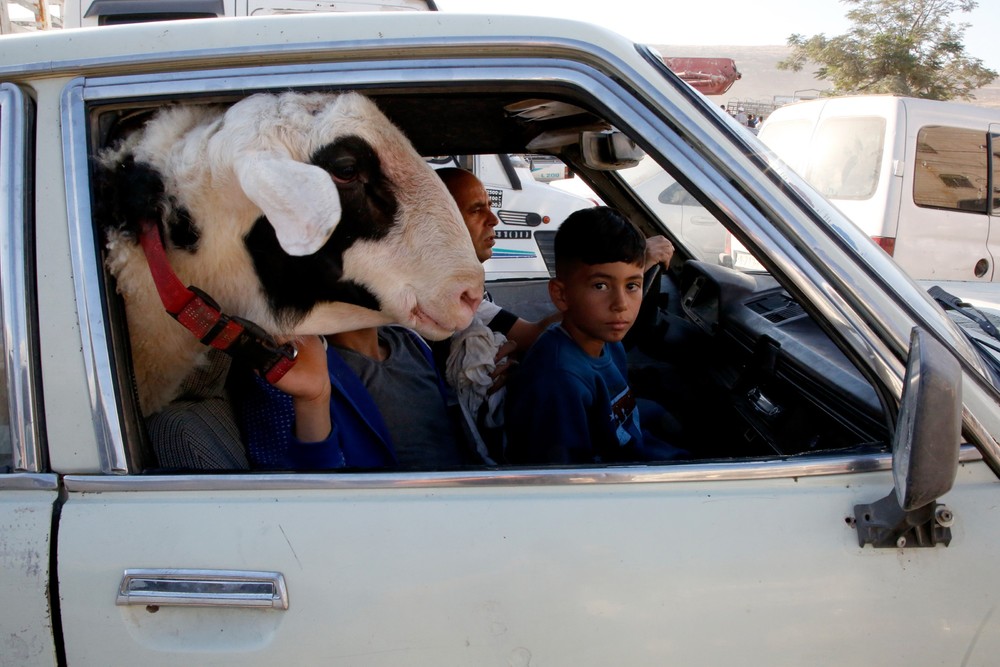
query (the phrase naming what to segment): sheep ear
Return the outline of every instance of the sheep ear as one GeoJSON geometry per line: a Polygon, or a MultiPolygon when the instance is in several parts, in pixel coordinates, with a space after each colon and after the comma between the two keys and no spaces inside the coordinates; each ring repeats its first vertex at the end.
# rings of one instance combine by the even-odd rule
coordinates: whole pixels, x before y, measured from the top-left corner
{"type": "Polygon", "coordinates": [[[275,155],[258,154],[240,159],[235,166],[236,175],[245,194],[261,209],[272,225],[280,245],[289,255],[300,256],[312,254],[320,249],[332,233],[341,218],[341,205],[338,191],[329,174],[321,168],[275,155]]]}

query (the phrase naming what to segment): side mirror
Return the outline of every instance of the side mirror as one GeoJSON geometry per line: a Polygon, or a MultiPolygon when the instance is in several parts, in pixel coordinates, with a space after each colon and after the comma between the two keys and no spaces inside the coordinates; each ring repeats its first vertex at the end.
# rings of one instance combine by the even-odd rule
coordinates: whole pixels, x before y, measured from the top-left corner
{"type": "Polygon", "coordinates": [[[962,403],[961,394],[961,367],[954,355],[925,331],[916,326],[912,332],[899,415],[893,441],[893,466],[894,490],[878,502],[854,507],[860,547],[870,543],[875,547],[932,546],[938,543],[949,544],[951,537],[950,528],[953,518],[949,510],[935,501],[951,489],[957,474],[961,436],[962,403]]]}
{"type": "Polygon", "coordinates": [[[618,130],[609,131],[583,131],[580,136],[580,148],[583,162],[588,168],[598,171],[611,171],[637,166],[645,154],[631,139],[618,130]]]}
{"type": "Polygon", "coordinates": [[[961,371],[958,360],[940,343],[920,328],[913,328],[899,416],[893,442],[893,475],[897,500],[904,511],[914,510],[933,502],[951,489],[957,473],[961,435],[962,402],[961,397],[961,371]]]}

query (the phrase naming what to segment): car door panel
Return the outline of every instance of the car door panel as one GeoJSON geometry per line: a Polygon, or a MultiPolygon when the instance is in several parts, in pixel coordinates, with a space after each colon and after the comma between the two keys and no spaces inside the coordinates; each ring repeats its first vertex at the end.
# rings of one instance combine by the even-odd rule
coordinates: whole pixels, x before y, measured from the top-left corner
{"type": "MultiPolygon", "coordinates": [[[[712,664],[750,654],[770,664],[801,664],[833,655],[853,664],[916,659],[955,663],[970,646],[1000,648],[1000,619],[992,619],[988,602],[997,592],[976,591],[991,565],[972,556],[997,549],[1000,517],[987,510],[995,481],[983,463],[966,463],[947,502],[957,516],[951,548],[893,550],[861,548],[850,520],[854,505],[882,497],[893,484],[889,472],[721,481],[680,481],[695,471],[645,469],[449,478],[337,476],[315,481],[316,489],[184,490],[71,493],[61,518],[60,576],[67,648],[83,664],[106,664],[108,654],[146,665],[175,664],[180,656],[221,665],[274,659],[291,664],[495,664],[536,658],[540,664],[647,664],[655,661],[712,664]],[[278,571],[287,579],[288,610],[114,605],[124,570],[139,567],[278,571]],[[954,604],[925,605],[926,599],[949,600],[954,604]],[[872,634],[868,643],[843,640],[872,634]]],[[[703,465],[689,479],[712,475],[703,465]]]]}
{"type": "Polygon", "coordinates": [[[0,664],[33,667],[56,665],[56,652],[53,634],[53,613],[49,601],[50,554],[53,508],[57,495],[54,475],[0,474],[0,599],[6,602],[0,606],[0,664]]]}

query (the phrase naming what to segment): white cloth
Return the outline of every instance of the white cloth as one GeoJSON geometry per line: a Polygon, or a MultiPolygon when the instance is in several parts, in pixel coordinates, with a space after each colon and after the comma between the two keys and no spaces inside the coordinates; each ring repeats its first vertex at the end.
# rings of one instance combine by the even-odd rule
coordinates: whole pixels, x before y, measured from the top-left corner
{"type": "Polygon", "coordinates": [[[487,324],[491,322],[496,315],[502,310],[501,307],[488,298],[488,295],[484,295],[484,299],[480,303],[477,309],[475,317],[483,323],[487,324]]]}
{"type": "Polygon", "coordinates": [[[452,340],[445,372],[447,381],[455,391],[462,409],[471,417],[474,423],[482,405],[487,404],[484,425],[491,428],[497,428],[503,425],[502,406],[506,388],[504,387],[492,394],[486,394],[494,382],[490,375],[496,369],[495,356],[500,347],[507,341],[505,336],[489,329],[477,315],[466,329],[455,334],[452,340]]]}

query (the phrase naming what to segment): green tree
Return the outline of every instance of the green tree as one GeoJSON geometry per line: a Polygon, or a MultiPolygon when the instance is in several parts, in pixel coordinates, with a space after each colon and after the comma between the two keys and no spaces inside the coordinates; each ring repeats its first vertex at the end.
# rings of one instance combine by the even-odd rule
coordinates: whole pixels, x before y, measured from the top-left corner
{"type": "Polygon", "coordinates": [[[955,23],[948,19],[956,12],[969,13],[978,5],[974,0],[840,0],[851,8],[846,15],[853,26],[847,34],[829,38],[822,34],[807,38],[799,34],[790,35],[788,44],[793,50],[788,58],[778,63],[778,69],[800,71],[807,62],[819,64],[816,77],[833,83],[832,95],[882,93],[942,100],[955,99],[974,99],[973,90],[988,84],[997,78],[997,72],[984,66],[981,60],[967,56],[962,39],[968,23],[955,23]]]}

